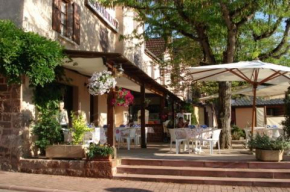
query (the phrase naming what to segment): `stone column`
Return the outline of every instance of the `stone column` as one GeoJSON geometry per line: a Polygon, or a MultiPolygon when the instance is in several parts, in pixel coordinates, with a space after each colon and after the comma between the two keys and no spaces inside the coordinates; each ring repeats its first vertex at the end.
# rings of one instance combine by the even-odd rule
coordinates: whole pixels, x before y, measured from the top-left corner
{"type": "Polygon", "coordinates": [[[8,86],[7,80],[4,76],[0,74],[0,169],[5,170],[17,170],[19,163],[19,158],[21,154],[21,139],[20,134],[22,126],[21,115],[21,85],[12,85],[8,86]]]}

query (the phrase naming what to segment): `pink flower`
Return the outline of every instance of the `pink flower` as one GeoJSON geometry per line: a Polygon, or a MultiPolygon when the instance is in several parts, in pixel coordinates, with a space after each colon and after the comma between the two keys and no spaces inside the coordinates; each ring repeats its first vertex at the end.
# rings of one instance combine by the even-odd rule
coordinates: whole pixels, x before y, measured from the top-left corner
{"type": "Polygon", "coordinates": [[[112,102],[113,105],[128,107],[129,105],[133,103],[134,99],[134,97],[129,90],[123,89],[119,89],[116,95],[116,98],[113,99],[112,102]]]}

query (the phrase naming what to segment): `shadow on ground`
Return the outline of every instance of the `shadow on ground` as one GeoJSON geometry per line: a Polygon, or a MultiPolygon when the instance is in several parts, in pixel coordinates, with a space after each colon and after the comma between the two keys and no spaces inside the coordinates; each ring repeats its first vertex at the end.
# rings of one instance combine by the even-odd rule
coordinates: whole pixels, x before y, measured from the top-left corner
{"type": "Polygon", "coordinates": [[[108,188],[104,190],[107,190],[105,191],[114,192],[128,192],[132,191],[137,192],[153,192],[150,190],[141,189],[131,188],[108,188]]]}

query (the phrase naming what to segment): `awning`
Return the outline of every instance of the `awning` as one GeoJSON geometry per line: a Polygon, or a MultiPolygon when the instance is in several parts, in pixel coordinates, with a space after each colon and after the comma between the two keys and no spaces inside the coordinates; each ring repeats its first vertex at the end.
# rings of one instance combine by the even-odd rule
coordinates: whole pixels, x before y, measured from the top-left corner
{"type": "Polygon", "coordinates": [[[77,71],[81,74],[88,76],[90,76],[95,72],[99,72],[105,70],[107,70],[107,65],[106,67],[103,63],[103,59],[101,58],[74,58],[70,61],[66,61],[63,65],[65,68],[77,71]]]}
{"type": "Polygon", "coordinates": [[[82,74],[90,76],[96,71],[100,71],[104,70],[103,67],[107,67],[103,64],[106,63],[110,67],[116,64],[122,64],[124,71],[124,76],[117,79],[117,86],[126,88],[135,91],[140,92],[140,86],[143,82],[145,83],[146,93],[153,93],[164,96],[168,95],[176,101],[182,102],[180,98],[157,82],[148,75],[141,69],[130,61],[120,53],[114,53],[94,52],[90,51],[68,50],[63,51],[74,61],[64,64],[64,67],[73,70],[77,71],[82,74]],[[98,64],[100,66],[94,66],[98,64]]]}

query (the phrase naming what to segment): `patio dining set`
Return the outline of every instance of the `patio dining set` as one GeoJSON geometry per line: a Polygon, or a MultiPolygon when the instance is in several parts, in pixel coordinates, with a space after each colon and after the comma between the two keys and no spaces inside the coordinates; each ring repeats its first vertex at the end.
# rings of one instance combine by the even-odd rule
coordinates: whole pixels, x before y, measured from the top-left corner
{"type": "MultiPolygon", "coordinates": [[[[119,149],[121,145],[124,144],[125,139],[127,144],[127,149],[130,150],[131,141],[134,141],[135,145],[135,146],[140,145],[141,131],[141,126],[139,125],[134,125],[131,127],[121,126],[117,128],[116,129],[116,134],[115,136],[118,147],[119,149]]],[[[147,134],[150,133],[154,133],[154,129],[151,127],[145,127],[145,141],[147,144],[147,134]]]]}
{"type": "MultiPolygon", "coordinates": [[[[127,149],[130,150],[131,142],[134,141],[135,146],[139,145],[140,144],[141,132],[141,126],[139,125],[133,125],[132,127],[124,126],[117,127],[115,130],[115,137],[118,147],[119,150],[120,146],[124,145],[126,140],[127,145],[127,149]]],[[[91,131],[85,133],[84,138],[84,144],[88,146],[92,143],[98,143],[103,144],[107,143],[107,138],[106,133],[107,129],[105,125],[104,127],[92,127],[91,131]]],[[[151,127],[145,127],[145,140],[147,144],[147,134],[150,133],[154,133],[154,129],[151,127]]]]}
{"type": "Polygon", "coordinates": [[[218,144],[218,149],[220,154],[220,147],[219,138],[221,131],[221,129],[211,128],[207,127],[207,128],[198,127],[196,128],[182,128],[168,129],[170,134],[170,151],[172,150],[172,146],[173,142],[175,142],[176,154],[179,154],[182,143],[183,145],[183,151],[189,150],[188,151],[188,152],[193,151],[199,154],[204,151],[202,151],[202,147],[203,147],[207,144],[209,144],[210,154],[213,154],[213,149],[216,144],[218,144]],[[190,147],[190,143],[191,145],[191,150],[190,147]]]}

